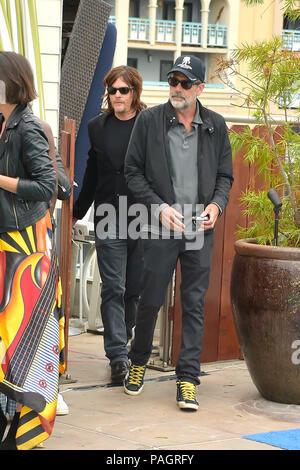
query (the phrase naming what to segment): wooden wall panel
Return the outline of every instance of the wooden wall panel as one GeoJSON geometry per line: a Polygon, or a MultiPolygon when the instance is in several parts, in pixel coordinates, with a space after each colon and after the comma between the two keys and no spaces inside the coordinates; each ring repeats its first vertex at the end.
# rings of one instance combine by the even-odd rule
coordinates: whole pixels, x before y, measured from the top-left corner
{"type": "MultiPolygon", "coordinates": [[[[68,358],[68,344],[69,322],[71,271],[71,255],[72,233],[73,194],[73,191],[69,199],[62,202],[60,234],[60,271],[62,286],[62,296],[65,315],[65,347],[66,365],[68,358]]],[[[73,183],[74,179],[75,138],[75,121],[64,118],[61,134],[60,143],[60,154],[65,167],[66,173],[70,181],[73,183]]]]}
{"type": "MultiPolygon", "coordinates": [[[[237,238],[236,233],[238,226],[244,226],[247,222],[247,218],[243,215],[241,205],[239,199],[242,192],[246,190],[249,184],[250,170],[250,166],[243,161],[243,150],[236,153],[233,163],[234,184],[231,191],[229,203],[226,209],[224,225],[224,246],[222,262],[222,280],[220,300],[220,325],[218,343],[218,360],[234,359],[240,357],[240,348],[236,333],[232,312],[230,290],[231,273],[234,256],[234,243],[237,238]]],[[[234,126],[230,128],[236,132],[242,132],[245,126],[234,126]]]]}

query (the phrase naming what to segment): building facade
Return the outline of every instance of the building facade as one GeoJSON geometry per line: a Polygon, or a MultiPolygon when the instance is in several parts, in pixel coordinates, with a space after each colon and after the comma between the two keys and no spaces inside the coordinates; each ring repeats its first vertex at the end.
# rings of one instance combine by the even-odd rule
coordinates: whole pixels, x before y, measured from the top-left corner
{"type": "Polygon", "coordinates": [[[279,0],[250,8],[241,0],[106,0],[112,7],[110,20],[117,26],[117,42],[114,62],[115,66],[127,63],[137,68],[142,74],[144,83],[143,100],[150,106],[166,101],[168,96],[167,73],[175,59],[182,54],[192,54],[201,58],[206,65],[206,87],[201,98],[204,104],[224,114],[241,113],[232,106],[236,100],[231,90],[227,89],[214,75],[218,57],[229,58],[235,47],[243,43],[270,39],[274,35],[283,35],[287,47],[295,51],[300,50],[300,32],[297,25],[286,20],[283,16],[282,4],[279,0]]]}
{"type": "MultiPolygon", "coordinates": [[[[294,51],[300,51],[300,25],[283,17],[282,4],[279,0],[252,8],[246,7],[242,0],[104,0],[112,6],[110,21],[117,26],[117,42],[114,60],[114,66],[127,63],[138,68],[142,75],[144,83],[143,100],[150,106],[166,101],[168,94],[168,87],[166,81],[166,74],[176,57],[182,54],[193,54],[200,57],[207,66],[206,85],[202,98],[204,104],[226,115],[240,114],[241,110],[231,105],[236,101],[231,90],[227,89],[213,77],[217,58],[221,56],[227,58],[236,46],[243,43],[270,39],[274,34],[283,36],[285,47],[294,51]]],[[[43,78],[45,106],[45,118],[51,126],[56,139],[58,135],[60,74],[61,68],[61,57],[64,53],[67,40],[71,33],[80,0],[38,0],[36,4],[43,78]]]]}

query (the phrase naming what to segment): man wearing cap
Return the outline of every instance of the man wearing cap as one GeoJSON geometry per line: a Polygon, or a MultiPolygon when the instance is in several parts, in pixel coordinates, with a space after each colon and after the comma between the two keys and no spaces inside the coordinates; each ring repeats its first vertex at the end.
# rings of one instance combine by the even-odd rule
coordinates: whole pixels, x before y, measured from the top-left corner
{"type": "Polygon", "coordinates": [[[137,395],[142,391],[146,366],[151,354],[153,337],[158,312],[164,301],[167,289],[179,259],[181,267],[182,334],[180,351],[176,366],[177,386],[177,405],[184,410],[197,410],[196,386],[200,384],[199,376],[204,322],[204,297],[208,287],[215,223],[227,205],[232,181],[232,155],[225,122],[222,116],[202,106],[198,99],[205,86],[205,67],[202,61],[194,56],[180,56],[168,74],[170,89],[169,101],[141,112],[135,124],[125,159],[125,175],[128,186],[137,201],[147,207],[149,214],[147,233],[143,238],[144,254],[144,269],[140,302],[136,322],[135,336],[129,355],[131,362],[130,369],[124,381],[124,391],[130,395],[137,395]],[[199,222],[199,218],[207,216],[208,220],[199,222]],[[195,238],[189,237],[192,231],[195,238]],[[153,224],[156,217],[159,222],[153,224]]]}

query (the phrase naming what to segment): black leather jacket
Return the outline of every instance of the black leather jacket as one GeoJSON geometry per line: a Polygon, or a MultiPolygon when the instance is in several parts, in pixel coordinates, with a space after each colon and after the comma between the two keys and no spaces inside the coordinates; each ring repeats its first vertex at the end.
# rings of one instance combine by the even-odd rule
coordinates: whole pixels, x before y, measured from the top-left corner
{"type": "MultiPolygon", "coordinates": [[[[43,217],[50,206],[50,202],[55,189],[56,181],[56,176],[52,161],[49,155],[49,147],[47,137],[38,119],[26,105],[18,105],[9,118],[0,141],[0,174],[12,177],[19,177],[17,189],[17,195],[0,188],[0,233],[15,230],[21,230],[33,224],[43,217]]],[[[4,118],[0,113],[0,124],[4,118]]]]}

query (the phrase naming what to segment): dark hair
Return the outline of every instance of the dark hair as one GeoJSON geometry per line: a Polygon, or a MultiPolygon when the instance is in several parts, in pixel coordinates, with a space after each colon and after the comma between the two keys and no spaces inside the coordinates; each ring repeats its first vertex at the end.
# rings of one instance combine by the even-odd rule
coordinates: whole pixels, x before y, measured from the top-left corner
{"type": "Polygon", "coordinates": [[[32,102],[37,96],[34,84],[34,78],[31,66],[28,60],[20,54],[14,52],[4,51],[0,51],[0,79],[5,83],[6,91],[6,102],[9,104],[26,104],[32,102]]]}
{"type": "MultiPolygon", "coordinates": [[[[119,66],[112,69],[104,78],[103,83],[105,88],[112,86],[115,81],[119,78],[122,78],[127,85],[134,87],[133,92],[133,98],[132,107],[138,112],[147,107],[146,104],[141,101],[140,98],[142,90],[142,79],[141,75],[138,70],[132,67],[128,66],[119,66]]],[[[106,90],[104,97],[104,111],[110,114],[114,112],[113,108],[111,104],[109,95],[106,90]]]]}

